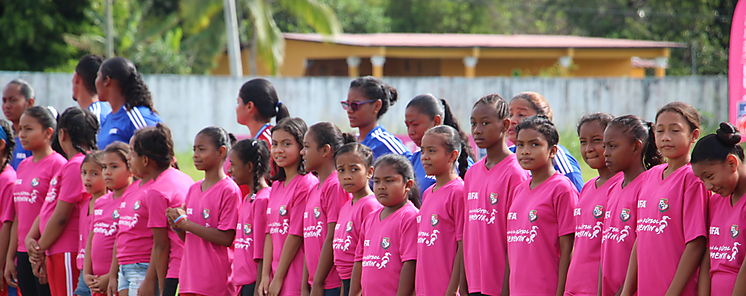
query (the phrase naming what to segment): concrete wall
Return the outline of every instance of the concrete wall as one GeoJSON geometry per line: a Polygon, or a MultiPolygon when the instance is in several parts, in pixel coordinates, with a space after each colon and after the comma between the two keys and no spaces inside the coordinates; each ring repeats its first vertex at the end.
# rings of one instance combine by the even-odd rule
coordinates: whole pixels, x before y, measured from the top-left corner
{"type": "MultiPolygon", "coordinates": [[[[689,103],[698,108],[705,118],[705,123],[710,125],[727,119],[727,78],[720,76],[707,77],[671,77],[645,80],[618,78],[598,79],[562,78],[477,78],[473,79],[440,77],[426,78],[389,78],[383,79],[398,89],[400,101],[383,117],[381,123],[394,133],[406,133],[403,122],[404,108],[408,100],[417,94],[430,93],[448,100],[464,127],[468,128],[469,115],[473,102],[483,95],[496,92],[508,99],[518,92],[530,90],[545,94],[553,108],[557,125],[564,130],[573,129],[577,121],[583,114],[601,111],[618,115],[634,113],[652,121],[657,108],[668,102],[678,100],[689,103]]],[[[165,121],[173,130],[177,147],[181,151],[190,149],[193,136],[202,128],[209,125],[219,125],[237,134],[248,134],[247,129],[235,123],[236,97],[241,84],[250,78],[239,78],[208,76],[147,75],[145,80],[153,94],[156,107],[165,121]]],[[[346,78],[271,78],[283,102],[289,107],[291,115],[302,117],[310,124],[320,121],[332,121],[344,129],[349,130],[345,112],[341,108],[338,102],[345,99],[350,80],[346,78]]],[[[0,83],[4,84],[12,79],[19,77],[28,80],[35,89],[38,104],[51,105],[61,110],[75,104],[71,98],[71,74],[57,73],[0,72],[0,83]]]]}

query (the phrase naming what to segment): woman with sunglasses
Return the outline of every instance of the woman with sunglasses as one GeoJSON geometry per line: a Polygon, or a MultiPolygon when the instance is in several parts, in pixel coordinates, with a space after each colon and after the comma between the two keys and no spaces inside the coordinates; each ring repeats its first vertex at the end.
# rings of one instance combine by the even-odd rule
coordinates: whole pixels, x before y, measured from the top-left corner
{"type": "Polygon", "coordinates": [[[360,143],[369,147],[373,151],[375,159],[383,155],[392,153],[399,154],[410,157],[411,153],[398,138],[378,124],[378,120],[397,100],[397,92],[395,88],[372,76],[368,76],[355,79],[351,82],[346,101],[341,102],[343,109],[346,110],[351,127],[360,129],[358,139],[360,143]]]}

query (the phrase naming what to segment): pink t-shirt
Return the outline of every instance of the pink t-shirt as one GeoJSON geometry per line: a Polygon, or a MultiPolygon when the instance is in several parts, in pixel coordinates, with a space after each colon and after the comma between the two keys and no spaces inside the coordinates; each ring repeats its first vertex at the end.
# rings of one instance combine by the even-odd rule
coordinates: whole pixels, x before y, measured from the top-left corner
{"type": "Polygon", "coordinates": [[[637,204],[641,191],[642,186],[645,182],[647,171],[639,175],[623,188],[623,180],[613,185],[607,203],[605,214],[602,244],[601,262],[602,266],[602,295],[614,295],[623,287],[631,253],[636,238],[637,204]]]}
{"type": "Polygon", "coordinates": [[[40,212],[39,219],[39,229],[42,234],[45,231],[47,223],[52,216],[59,200],[73,204],[74,208],[66,225],[62,232],[54,243],[46,250],[46,254],[49,255],[68,252],[77,254],[79,242],[79,218],[80,204],[84,201],[87,194],[83,185],[81,174],[81,164],[86,155],[79,153],[71,158],[61,169],[57,175],[51,179],[50,186],[40,212]]]}
{"type": "MultiPolygon", "coordinates": [[[[266,233],[270,235],[273,249],[272,275],[277,271],[284,243],[290,234],[303,238],[303,215],[308,197],[318,183],[318,178],[309,173],[305,175],[298,175],[289,181],[277,181],[273,183],[267,210],[267,226],[266,233]]],[[[291,261],[284,281],[280,295],[300,295],[304,260],[304,251],[302,246],[291,261]]]]}
{"type": "Polygon", "coordinates": [[[174,168],[169,168],[161,173],[157,178],[152,181],[148,188],[144,202],[146,204],[149,215],[147,222],[147,228],[165,228],[169,230],[168,235],[170,243],[169,263],[166,278],[179,278],[180,266],[183,250],[183,242],[178,236],[175,231],[171,230],[168,224],[166,213],[167,208],[179,207],[183,206],[188,191],[190,187],[194,182],[188,175],[174,168]]]}
{"type": "MultiPolygon", "coordinates": [[[[640,195],[637,209],[638,213],[637,224],[638,294],[643,295],[661,295],[665,294],[673,278],[687,243],[699,237],[706,237],[706,205],[709,194],[701,180],[694,175],[690,164],[683,166],[664,179],[662,177],[667,164],[663,164],[652,168],[642,190],[645,194],[640,195]]],[[[694,272],[688,280],[686,286],[681,295],[696,295],[698,272],[694,272]]]]}
{"type": "Polygon", "coordinates": [[[259,275],[257,273],[258,263],[254,260],[259,260],[263,259],[263,252],[266,235],[265,231],[267,222],[266,210],[268,205],[271,188],[270,186],[259,191],[254,195],[247,197],[242,201],[238,215],[238,223],[236,229],[236,237],[234,243],[234,255],[231,283],[236,286],[241,286],[255,283],[259,275]]]}
{"type": "Polygon", "coordinates": [[[730,197],[723,197],[719,195],[714,195],[709,200],[708,214],[709,216],[709,238],[708,245],[710,252],[710,263],[711,295],[732,295],[733,290],[739,270],[744,261],[744,252],[746,252],[746,236],[740,234],[741,225],[746,226],[746,199],[742,197],[734,206],[730,197]]]}
{"type": "MultiPolygon", "coordinates": [[[[333,171],[322,184],[312,190],[307,202],[304,214],[304,249],[307,269],[309,274],[308,282],[310,286],[313,282],[315,273],[319,263],[322,248],[327,236],[328,226],[329,223],[337,223],[339,212],[341,208],[351,197],[339,184],[337,172],[333,171]]],[[[341,280],[336,270],[333,267],[329,272],[323,286],[326,289],[333,289],[341,286],[341,280]]]]}
{"type": "Polygon", "coordinates": [[[556,293],[558,280],[560,253],[559,237],[575,233],[575,223],[573,212],[577,202],[578,194],[573,184],[563,174],[556,173],[533,189],[530,188],[530,180],[525,181],[516,190],[515,197],[509,211],[507,227],[508,255],[510,270],[509,286],[512,295],[551,295],[556,293]]]}
{"type": "Polygon", "coordinates": [[[82,272],[84,267],[85,251],[86,244],[90,230],[91,216],[88,212],[89,208],[89,204],[91,200],[92,196],[88,193],[86,193],[83,200],[82,200],[78,209],[78,215],[79,219],[78,236],[78,250],[76,259],[76,263],[78,270],[82,272]]]}
{"type": "Polygon", "coordinates": [[[345,203],[340,210],[333,240],[334,260],[334,264],[341,279],[350,279],[354,263],[355,253],[359,239],[361,227],[365,219],[370,213],[383,207],[376,199],[374,195],[368,195],[354,202],[351,200],[345,203]]]}
{"type": "MultiPolygon", "coordinates": [[[[181,293],[192,293],[202,295],[217,295],[230,296],[236,294],[229,282],[232,259],[229,254],[229,247],[214,244],[188,231],[185,235],[184,251],[179,278],[179,289],[181,293]]],[[[203,181],[196,182],[189,190],[185,203],[187,218],[190,222],[209,228],[215,228],[222,231],[234,230],[237,222],[240,199],[240,190],[237,184],[230,178],[226,177],[215,184],[206,191],[202,191],[201,186],[203,181]]]]}
{"type": "Polygon", "coordinates": [[[603,224],[607,203],[611,188],[623,179],[623,173],[617,173],[599,187],[595,186],[598,177],[592,179],[585,184],[580,194],[578,202],[573,214],[575,218],[575,235],[572,259],[568,271],[565,291],[565,295],[598,295],[598,277],[600,265],[601,249],[601,239],[603,235],[603,224]]]}
{"type": "Polygon", "coordinates": [[[418,216],[417,253],[417,259],[415,287],[416,295],[445,295],[453,272],[453,265],[458,247],[458,241],[463,240],[464,200],[464,181],[460,178],[456,178],[434,192],[435,184],[425,190],[422,198],[423,202],[418,216]]]}
{"type": "Polygon", "coordinates": [[[152,232],[147,226],[147,221],[149,216],[149,212],[143,199],[152,181],[143,183],[139,180],[131,184],[127,191],[129,192],[122,197],[117,210],[119,217],[117,224],[118,230],[116,234],[117,260],[120,265],[124,265],[138,263],[149,263],[153,244],[153,239],[152,232]]]}
{"type": "Polygon", "coordinates": [[[89,217],[91,221],[89,228],[93,233],[91,241],[91,249],[92,273],[95,275],[102,275],[108,273],[111,265],[112,256],[111,256],[115,241],[118,229],[118,223],[120,216],[120,206],[124,203],[126,203],[127,195],[132,193],[136,187],[131,186],[119,197],[114,199],[113,193],[109,193],[101,197],[94,202],[94,210],[93,215],[89,217]]]}
{"type": "Polygon", "coordinates": [[[34,221],[39,215],[44,201],[43,198],[47,196],[47,192],[50,188],[50,182],[54,176],[58,174],[67,160],[60,154],[54,152],[35,163],[33,156],[25,159],[19,164],[17,172],[17,177],[14,188],[13,195],[15,212],[18,219],[17,233],[18,241],[18,252],[27,252],[25,245],[25,239],[34,221]]]}
{"type": "Polygon", "coordinates": [[[13,198],[14,183],[16,182],[16,171],[8,164],[3,170],[0,174],[0,223],[7,222],[11,222],[14,220],[15,214],[13,198]]]}
{"type": "Polygon", "coordinates": [[[465,205],[465,212],[463,238],[464,266],[470,293],[481,293],[491,295],[501,295],[506,264],[505,259],[507,252],[506,230],[507,214],[514,197],[515,188],[530,177],[528,172],[522,169],[518,163],[515,155],[511,154],[488,170],[485,165],[486,157],[474,164],[467,172],[464,179],[465,205]]]}
{"type": "Polygon", "coordinates": [[[417,224],[418,210],[410,201],[381,221],[381,213],[384,208],[379,209],[371,213],[365,220],[361,228],[361,233],[356,250],[355,262],[362,261],[362,272],[361,283],[363,295],[397,295],[401,270],[405,261],[413,261],[417,259],[417,224]]]}

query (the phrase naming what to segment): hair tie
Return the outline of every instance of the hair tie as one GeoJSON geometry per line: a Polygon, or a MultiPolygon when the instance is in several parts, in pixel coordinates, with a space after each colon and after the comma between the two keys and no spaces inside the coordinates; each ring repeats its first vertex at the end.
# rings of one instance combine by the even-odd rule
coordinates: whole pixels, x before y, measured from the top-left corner
{"type": "Polygon", "coordinates": [[[279,111],[279,109],[282,105],[282,102],[278,100],[278,101],[275,106],[276,111],[279,111]]]}

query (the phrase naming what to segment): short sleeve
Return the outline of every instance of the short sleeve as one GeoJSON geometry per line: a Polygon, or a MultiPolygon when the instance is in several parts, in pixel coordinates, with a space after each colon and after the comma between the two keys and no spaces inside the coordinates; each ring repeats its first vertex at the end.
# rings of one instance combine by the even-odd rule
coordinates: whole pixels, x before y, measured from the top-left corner
{"type": "Polygon", "coordinates": [[[5,185],[1,192],[0,199],[0,223],[5,222],[13,221],[15,216],[15,211],[13,195],[14,185],[12,181],[5,185]]]}
{"type": "Polygon", "coordinates": [[[683,218],[683,224],[684,238],[687,243],[701,236],[705,237],[707,233],[706,223],[706,205],[709,194],[704,185],[701,181],[697,179],[692,182],[685,182],[685,191],[682,197],[683,199],[683,218]]]}
{"type": "Polygon", "coordinates": [[[554,205],[558,228],[558,235],[561,236],[574,233],[575,231],[575,221],[573,212],[577,202],[577,192],[569,188],[565,191],[555,195],[554,205]]]}
{"type": "Polygon", "coordinates": [[[167,198],[160,191],[150,189],[146,194],[144,198],[144,202],[148,215],[147,228],[164,228],[168,227],[166,212],[169,202],[167,198]]]}
{"type": "Polygon", "coordinates": [[[342,207],[349,199],[349,195],[342,187],[335,183],[336,185],[332,186],[325,195],[322,195],[322,205],[323,205],[327,220],[327,223],[336,223],[338,219],[339,212],[342,207]]]}
{"type": "Polygon", "coordinates": [[[450,215],[453,217],[454,221],[455,233],[455,237],[458,242],[463,240],[465,213],[464,204],[465,198],[461,198],[464,196],[465,191],[462,187],[457,190],[451,194],[450,211],[451,211],[450,215]]]}
{"type": "Polygon", "coordinates": [[[80,173],[80,169],[75,165],[65,166],[60,175],[61,176],[60,183],[59,196],[59,200],[61,200],[72,204],[76,204],[80,202],[83,198],[83,194],[85,191],[80,173]]]}
{"type": "Polygon", "coordinates": [[[417,213],[407,217],[402,221],[402,225],[399,248],[401,262],[416,260],[417,256],[417,234],[418,230],[417,219],[417,213]]]}
{"type": "Polygon", "coordinates": [[[264,247],[267,231],[255,231],[258,230],[267,230],[267,207],[269,199],[265,198],[261,199],[256,199],[253,203],[253,210],[254,214],[252,223],[254,239],[254,259],[262,259],[264,254],[263,253],[264,247]]]}
{"type": "Polygon", "coordinates": [[[309,188],[301,188],[300,186],[296,192],[296,196],[294,196],[290,205],[288,205],[289,217],[289,226],[288,235],[303,236],[303,219],[308,196],[310,192],[309,188]]]}
{"type": "Polygon", "coordinates": [[[218,220],[217,229],[225,231],[226,230],[234,230],[238,220],[238,209],[240,206],[240,189],[236,186],[230,186],[224,190],[223,194],[223,198],[221,199],[220,212],[219,219],[218,220]]]}

